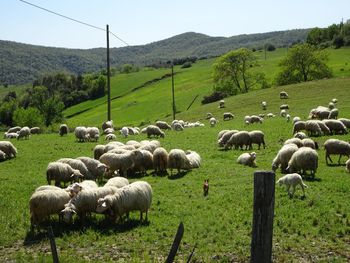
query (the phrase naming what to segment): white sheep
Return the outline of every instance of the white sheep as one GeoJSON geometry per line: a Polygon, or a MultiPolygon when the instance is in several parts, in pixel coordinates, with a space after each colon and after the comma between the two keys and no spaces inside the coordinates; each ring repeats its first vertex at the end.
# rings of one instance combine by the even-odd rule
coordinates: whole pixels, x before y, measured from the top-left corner
{"type": "Polygon", "coordinates": [[[58,190],[47,190],[37,191],[33,193],[29,201],[31,227],[32,231],[34,227],[38,225],[49,216],[53,214],[59,214],[62,209],[64,209],[64,205],[69,202],[71,198],[68,192],[62,189],[58,190]]]}
{"type": "Polygon", "coordinates": [[[129,184],[129,182],[127,178],[121,177],[113,177],[108,180],[104,186],[110,186],[118,188],[122,188],[124,186],[129,184]]]}
{"type": "Polygon", "coordinates": [[[254,152],[250,152],[252,153],[244,153],[240,155],[237,159],[237,163],[244,165],[246,165],[252,167],[256,167],[256,163],[255,161],[256,157],[256,153],[254,152]]]}
{"type": "Polygon", "coordinates": [[[330,133],[339,134],[347,134],[348,132],[346,126],[341,121],[332,119],[326,119],[328,120],[323,120],[324,124],[329,128],[330,132],[330,133]]]}
{"type": "Polygon", "coordinates": [[[114,134],[115,131],[114,128],[108,128],[104,130],[103,133],[107,135],[110,134],[114,134]]]}
{"type": "Polygon", "coordinates": [[[86,130],[88,135],[88,139],[91,141],[93,141],[97,142],[100,136],[100,133],[98,128],[96,127],[87,127],[86,130]]]}
{"type": "Polygon", "coordinates": [[[300,131],[305,130],[305,128],[306,122],[304,121],[298,121],[294,123],[293,130],[293,134],[294,134],[300,131]]]}
{"type": "Polygon", "coordinates": [[[57,162],[69,164],[72,168],[80,171],[80,172],[83,176],[85,180],[92,180],[94,179],[90,172],[86,166],[81,160],[70,158],[60,158],[60,159],[55,162],[57,162]]]}
{"type": "Polygon", "coordinates": [[[133,165],[132,172],[134,173],[141,172],[139,173],[146,174],[147,172],[147,170],[153,169],[153,156],[151,152],[146,150],[140,149],[143,147],[139,147],[141,148],[132,151],[131,153],[133,162],[134,162],[134,167],[133,165]]]}
{"type": "Polygon", "coordinates": [[[181,170],[189,170],[191,169],[191,165],[189,161],[186,156],[186,154],[183,150],[179,149],[171,149],[168,155],[168,168],[169,168],[172,175],[172,169],[177,169],[178,171],[179,174],[181,170]]]}
{"type": "Polygon", "coordinates": [[[322,135],[322,131],[319,125],[316,121],[311,120],[307,120],[305,124],[305,129],[309,137],[310,136],[318,136],[322,135]]]}
{"type": "Polygon", "coordinates": [[[277,180],[277,185],[278,183],[281,187],[283,184],[286,185],[286,189],[291,198],[292,197],[293,197],[295,191],[295,187],[299,185],[300,185],[301,188],[303,192],[303,196],[305,196],[305,192],[304,188],[307,188],[307,185],[304,184],[302,178],[299,174],[295,173],[290,173],[292,174],[287,174],[277,180]],[[290,191],[290,189],[292,186],[292,191],[290,191]]]}
{"type": "Polygon", "coordinates": [[[125,176],[126,178],[127,174],[127,171],[133,169],[134,165],[133,159],[130,152],[122,154],[118,154],[107,152],[102,155],[99,159],[100,162],[105,164],[107,166],[107,170],[105,174],[105,176],[112,176],[114,172],[115,171],[119,171],[119,174],[125,176]]]}
{"type": "Polygon", "coordinates": [[[128,127],[122,127],[122,129],[120,129],[120,134],[125,138],[127,138],[129,135],[129,131],[128,127]]]}
{"type": "Polygon", "coordinates": [[[287,113],[288,112],[284,109],[283,108],[280,112],[280,116],[284,118],[286,117],[287,113]]]}
{"type": "Polygon", "coordinates": [[[9,128],[7,132],[10,133],[16,133],[20,131],[21,129],[21,127],[20,126],[17,126],[9,128]]]}
{"type": "Polygon", "coordinates": [[[155,173],[161,173],[166,172],[166,171],[168,164],[168,152],[162,147],[158,147],[153,153],[153,162],[155,173]]]}
{"type": "Polygon", "coordinates": [[[258,144],[258,149],[260,149],[260,145],[263,144],[264,150],[265,148],[264,133],[262,131],[258,130],[256,130],[248,132],[251,140],[251,145],[254,144],[258,144]]]}
{"type": "Polygon", "coordinates": [[[294,138],[298,138],[302,140],[303,139],[308,138],[308,136],[303,132],[296,132],[298,133],[294,134],[294,138]]]}
{"type": "Polygon", "coordinates": [[[22,138],[29,139],[30,133],[30,128],[26,126],[24,127],[22,127],[20,131],[19,130],[17,140],[21,139],[22,138]]]}
{"type": "Polygon", "coordinates": [[[156,121],[155,125],[161,129],[166,130],[171,130],[171,127],[167,122],[163,121],[156,121]]]}
{"type": "Polygon", "coordinates": [[[266,101],[262,101],[261,104],[262,110],[266,110],[267,108],[267,102],[266,101]]]}
{"type": "Polygon", "coordinates": [[[224,113],[223,114],[223,119],[224,121],[234,119],[234,115],[230,112],[226,112],[224,113]]]}
{"type": "Polygon", "coordinates": [[[327,126],[323,121],[319,120],[315,120],[319,126],[324,136],[325,135],[330,135],[331,133],[330,129],[327,126]]]}
{"type": "MultiPolygon", "coordinates": [[[[98,180],[100,183],[106,171],[107,167],[107,166],[99,161],[95,159],[88,157],[78,157],[77,160],[79,160],[84,163],[88,170],[90,174],[92,180],[98,180]]],[[[90,179],[87,177],[85,177],[85,179],[90,179]]]]}
{"type": "Polygon", "coordinates": [[[223,133],[220,139],[218,139],[218,144],[220,147],[224,147],[231,137],[232,135],[238,132],[238,130],[228,130],[227,132],[223,133]]]}
{"type": "Polygon", "coordinates": [[[10,139],[17,138],[18,137],[18,133],[10,132],[12,133],[6,132],[4,134],[4,139],[10,139]]]}
{"type": "Polygon", "coordinates": [[[176,122],[172,124],[172,129],[176,131],[183,131],[184,127],[181,123],[177,122],[176,122]]]}
{"type": "Polygon", "coordinates": [[[234,146],[237,150],[239,146],[242,150],[244,145],[246,149],[246,150],[252,148],[251,143],[251,138],[248,132],[246,131],[240,131],[238,132],[233,134],[230,138],[225,145],[225,150],[230,149],[234,146]]]}
{"type": "Polygon", "coordinates": [[[209,123],[211,127],[214,127],[218,122],[216,118],[212,117],[211,119],[210,117],[209,123]]]}
{"type": "Polygon", "coordinates": [[[324,146],[326,153],[325,152],[326,163],[328,166],[328,160],[332,163],[333,163],[332,159],[330,157],[331,154],[339,154],[338,164],[340,164],[341,157],[344,155],[350,158],[350,145],[348,142],[337,139],[328,139],[324,144],[324,146]]]}
{"type": "Polygon", "coordinates": [[[149,141],[145,140],[140,142],[141,143],[141,147],[137,148],[140,150],[144,150],[148,151],[153,154],[153,152],[154,152],[156,148],[160,147],[160,142],[156,140],[153,140],[149,141]]]}
{"type": "Polygon", "coordinates": [[[277,170],[280,165],[281,168],[281,172],[284,173],[286,172],[286,168],[288,167],[288,163],[294,153],[299,149],[297,145],[293,143],[289,143],[291,144],[285,144],[279,151],[276,156],[273,160],[272,165],[272,170],[275,171],[277,170]]]}
{"type": "Polygon", "coordinates": [[[41,131],[40,127],[34,127],[30,128],[30,134],[39,134],[41,131]]]}
{"type": "Polygon", "coordinates": [[[218,109],[219,108],[225,108],[225,101],[224,100],[220,100],[219,103],[218,109]]]}
{"type": "Polygon", "coordinates": [[[96,182],[92,180],[85,180],[79,183],[74,183],[68,186],[66,189],[67,190],[70,192],[71,197],[73,197],[77,195],[77,194],[83,190],[89,189],[98,188],[98,186],[96,182]]]}
{"type": "Polygon", "coordinates": [[[84,178],[84,176],[79,172],[81,171],[72,168],[69,164],[58,162],[51,162],[47,167],[46,173],[47,179],[47,181],[49,185],[51,184],[51,180],[55,180],[55,186],[59,186],[61,182],[66,183],[66,182],[79,181],[79,180],[84,178]]]}
{"type": "Polygon", "coordinates": [[[329,110],[333,110],[335,108],[335,104],[331,101],[330,103],[329,101],[328,108],[329,110]]]}
{"type": "Polygon", "coordinates": [[[111,133],[109,135],[108,133],[105,137],[105,140],[108,141],[112,141],[117,139],[116,135],[111,133]]]}
{"type": "Polygon", "coordinates": [[[209,118],[213,117],[212,113],[208,112],[206,115],[206,119],[211,119],[209,118]]]}
{"type": "Polygon", "coordinates": [[[287,114],[286,117],[287,122],[289,122],[291,118],[290,114],[287,114]]]}
{"type": "Polygon", "coordinates": [[[287,92],[283,91],[281,91],[280,94],[280,99],[288,99],[289,97],[287,92]]]}
{"type": "Polygon", "coordinates": [[[104,131],[109,128],[113,129],[113,121],[111,120],[107,121],[105,121],[102,125],[102,130],[104,131]]]}
{"type": "Polygon", "coordinates": [[[328,116],[328,119],[337,119],[339,114],[339,110],[337,108],[333,108],[333,110],[332,108],[328,116]]]}
{"type": "Polygon", "coordinates": [[[15,158],[17,154],[17,150],[16,148],[11,142],[7,141],[0,141],[0,150],[5,153],[7,159],[14,158],[15,158]]]}
{"type": "Polygon", "coordinates": [[[201,164],[201,159],[200,155],[196,152],[195,151],[187,150],[186,152],[186,156],[189,162],[192,169],[195,168],[199,168],[201,164]]]}
{"type": "Polygon", "coordinates": [[[286,170],[291,173],[296,172],[304,173],[305,174],[307,170],[310,170],[312,178],[313,177],[314,177],[318,167],[318,156],[317,152],[313,149],[308,147],[300,147],[292,156],[289,162],[288,161],[288,166],[286,170]]]}
{"type": "Polygon", "coordinates": [[[288,144],[292,144],[290,143],[297,145],[299,148],[303,146],[301,139],[297,138],[289,138],[291,139],[287,139],[284,143],[284,145],[288,144]]]}
{"type": "Polygon", "coordinates": [[[1,149],[0,152],[0,161],[3,161],[7,159],[6,156],[6,155],[1,149]]]}
{"type": "Polygon", "coordinates": [[[317,149],[316,150],[318,149],[318,145],[316,141],[315,143],[312,139],[308,138],[304,138],[303,140],[302,138],[302,143],[304,147],[309,147],[313,149],[317,149]]]}
{"type": "Polygon", "coordinates": [[[335,98],[334,98],[330,101],[333,102],[335,104],[336,104],[338,100],[335,98]]]}
{"type": "Polygon", "coordinates": [[[265,116],[268,118],[274,118],[276,115],[272,113],[269,113],[265,116]]]}
{"type": "Polygon", "coordinates": [[[150,208],[152,200],[152,190],[151,185],[146,182],[142,181],[138,181],[118,189],[116,193],[105,197],[98,200],[98,204],[96,208],[96,212],[102,213],[110,209],[113,222],[118,218],[124,219],[123,218],[124,213],[128,216],[130,211],[140,211],[140,221],[144,220],[143,219],[143,213],[146,213],[145,220],[148,221],[148,211],[150,208]]]}
{"type": "Polygon", "coordinates": [[[88,140],[89,140],[89,135],[86,127],[82,126],[77,126],[79,127],[76,127],[74,131],[75,135],[76,138],[78,142],[84,142],[88,140]]]}
{"type": "Polygon", "coordinates": [[[260,125],[263,121],[263,118],[260,117],[256,115],[251,115],[250,118],[250,123],[260,123],[260,125]]]}
{"type": "Polygon", "coordinates": [[[65,124],[61,124],[59,128],[59,135],[61,136],[65,135],[69,133],[69,129],[67,125],[65,124]]]}
{"type": "Polygon", "coordinates": [[[338,121],[341,121],[347,129],[350,129],[350,119],[343,118],[339,118],[338,121]]]}
{"type": "Polygon", "coordinates": [[[218,133],[217,140],[220,140],[225,133],[231,130],[222,130],[218,133]]]}
{"type": "Polygon", "coordinates": [[[294,116],[292,120],[293,124],[294,124],[299,121],[301,121],[301,118],[297,116],[295,116],[295,118],[294,116]]]}
{"type": "Polygon", "coordinates": [[[94,159],[98,160],[100,157],[101,156],[105,153],[105,145],[96,145],[93,150],[94,158],[94,159]]]}
{"type": "Polygon", "coordinates": [[[160,128],[154,125],[150,125],[146,127],[146,133],[148,138],[152,137],[151,136],[164,138],[165,136],[164,132],[160,130],[160,128]]]}
{"type": "Polygon", "coordinates": [[[128,127],[127,126],[129,135],[138,135],[140,131],[138,127],[128,127]]]}

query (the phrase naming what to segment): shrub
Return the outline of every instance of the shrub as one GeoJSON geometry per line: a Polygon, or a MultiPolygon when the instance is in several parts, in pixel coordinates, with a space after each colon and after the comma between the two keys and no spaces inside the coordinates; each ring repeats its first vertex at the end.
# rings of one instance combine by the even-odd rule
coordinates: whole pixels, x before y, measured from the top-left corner
{"type": "Polygon", "coordinates": [[[207,96],[204,96],[202,101],[201,102],[202,104],[206,104],[221,100],[222,99],[228,96],[227,95],[227,94],[222,92],[214,91],[211,95],[207,96]]]}
{"type": "Polygon", "coordinates": [[[40,112],[37,108],[30,107],[26,109],[22,108],[20,108],[16,109],[13,115],[13,121],[15,125],[22,126],[34,127],[35,126],[41,126],[41,128],[44,124],[44,118],[40,112]]]}
{"type": "Polygon", "coordinates": [[[270,44],[266,44],[266,50],[269,51],[274,51],[276,49],[274,45],[269,43],[270,44]]]}

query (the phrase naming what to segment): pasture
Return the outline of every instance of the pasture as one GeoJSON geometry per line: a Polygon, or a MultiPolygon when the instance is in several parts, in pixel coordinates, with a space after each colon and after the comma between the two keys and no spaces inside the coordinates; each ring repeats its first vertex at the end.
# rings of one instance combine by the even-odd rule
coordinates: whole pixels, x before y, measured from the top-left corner
{"type": "MultiPolygon", "coordinates": [[[[185,262],[192,249],[196,246],[193,262],[249,262],[252,220],[253,174],[255,170],[270,170],[272,161],[281,146],[280,141],[292,137],[292,124],[280,117],[267,119],[261,124],[244,125],[243,117],[247,115],[272,112],[278,114],[280,104],[289,103],[291,117],[299,116],[304,120],[311,109],[321,105],[327,106],[331,98],[337,98],[340,117],[350,118],[350,78],[338,78],[282,87],[290,96],[289,100],[279,100],[279,93],[282,88],[274,88],[256,91],[226,99],[226,108],[218,110],[216,103],[195,107],[177,114],[177,118],[189,121],[201,120],[207,126],[186,129],[182,132],[166,131],[166,137],[158,140],[168,151],[173,148],[190,149],[198,152],[202,158],[202,166],[198,169],[172,176],[154,176],[150,170],[147,176],[129,179],[131,181],[144,180],[150,183],[153,189],[153,201],[148,215],[149,224],[138,224],[139,213],[131,213],[131,220],[123,224],[112,224],[103,220],[102,216],[96,215],[83,227],[77,221],[72,225],[60,223],[55,215],[51,221],[56,238],[59,256],[62,261],[84,262],[88,261],[101,262],[115,261],[128,262],[164,262],[169,251],[179,222],[184,222],[185,232],[175,262],[185,262]],[[242,150],[219,151],[216,142],[217,133],[222,129],[261,130],[265,133],[266,149],[253,147],[257,155],[257,168],[244,167],[235,163],[242,150]],[[205,118],[208,111],[221,121],[212,129],[205,118]],[[203,181],[208,178],[210,183],[209,196],[203,197],[203,181]],[[235,116],[234,120],[222,121],[222,112],[231,111],[235,116]],[[264,99],[268,104],[266,112],[261,110],[260,103],[264,99]]],[[[285,189],[276,186],[273,246],[274,262],[348,262],[350,258],[350,207],[348,203],[350,196],[350,174],[346,173],[344,166],[326,166],[323,147],[318,150],[319,162],[315,180],[307,180],[306,199],[301,198],[301,190],[297,189],[294,199],[289,198],[285,189]]],[[[30,227],[28,201],[35,188],[46,183],[45,171],[48,163],[63,157],[93,156],[92,149],[97,143],[76,143],[73,133],[61,138],[56,134],[32,135],[29,140],[12,141],[18,150],[17,158],[0,163],[1,196],[0,205],[0,261],[46,262],[51,260],[49,242],[44,233],[32,235],[28,232],[30,227]]],[[[147,116],[152,123],[156,118],[170,120],[165,110],[171,103],[153,95],[154,89],[161,88],[155,84],[138,94],[137,100],[151,106],[141,112],[126,111],[121,108],[112,112],[112,117],[117,124],[129,124],[135,118],[138,122],[147,116]],[[153,104],[157,99],[160,104],[153,104]]],[[[105,118],[101,106],[81,114],[81,123],[78,115],[67,122],[99,126],[105,118]]],[[[331,137],[349,141],[350,135],[343,135],[315,137],[321,147],[323,142],[331,137]]],[[[123,142],[133,139],[140,141],[147,138],[144,133],[124,139],[119,135],[118,140],[123,142]]],[[[190,97],[197,92],[190,91],[182,95],[190,97]]],[[[124,97],[131,102],[136,94],[124,97]]],[[[276,179],[282,176],[278,169],[276,179]]],[[[347,159],[343,156],[342,163],[347,159]]]]}

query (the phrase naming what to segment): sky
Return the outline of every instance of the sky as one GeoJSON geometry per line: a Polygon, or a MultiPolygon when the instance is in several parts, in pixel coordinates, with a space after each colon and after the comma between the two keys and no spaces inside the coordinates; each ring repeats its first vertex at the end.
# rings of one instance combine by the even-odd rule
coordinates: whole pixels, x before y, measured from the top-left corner
{"type": "MultiPolygon", "coordinates": [[[[173,1],[159,0],[54,0],[25,0],[28,2],[100,28],[97,29],[74,22],[36,8],[19,0],[0,0],[0,40],[7,40],[36,45],[84,49],[102,47],[106,47],[106,34],[105,30],[107,23],[111,31],[130,46],[142,45],[161,40],[186,32],[195,32],[213,36],[221,36],[228,37],[243,34],[260,33],[284,30],[318,27],[324,27],[350,19],[350,0],[263,0],[177,0],[173,1]]],[[[115,37],[110,35],[110,47],[121,47],[127,45],[115,37]]]]}

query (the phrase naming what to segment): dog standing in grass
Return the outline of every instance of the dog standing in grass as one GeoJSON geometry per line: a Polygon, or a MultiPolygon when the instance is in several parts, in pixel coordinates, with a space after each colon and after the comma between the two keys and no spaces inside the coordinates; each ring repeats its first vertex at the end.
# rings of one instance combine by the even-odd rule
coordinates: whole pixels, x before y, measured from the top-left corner
{"type": "Polygon", "coordinates": [[[205,179],[207,180],[204,180],[203,188],[203,192],[204,196],[207,196],[209,191],[209,179],[205,179]]]}

